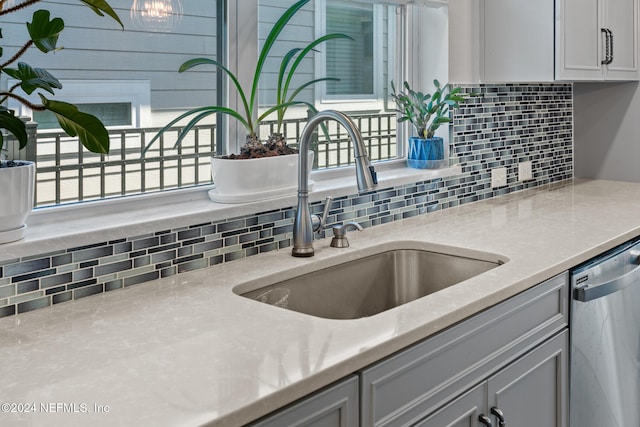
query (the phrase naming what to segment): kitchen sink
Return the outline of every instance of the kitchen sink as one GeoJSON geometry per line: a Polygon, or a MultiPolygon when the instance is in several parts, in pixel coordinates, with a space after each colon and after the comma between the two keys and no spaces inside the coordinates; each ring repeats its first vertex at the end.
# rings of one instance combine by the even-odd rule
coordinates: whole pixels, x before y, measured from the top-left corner
{"type": "Polygon", "coordinates": [[[413,249],[394,249],[350,261],[253,290],[244,292],[237,292],[238,287],[233,291],[244,297],[299,312],[323,318],[338,319],[355,319],[374,315],[444,289],[492,269],[504,263],[497,255],[480,253],[475,256],[466,256],[413,249]]]}

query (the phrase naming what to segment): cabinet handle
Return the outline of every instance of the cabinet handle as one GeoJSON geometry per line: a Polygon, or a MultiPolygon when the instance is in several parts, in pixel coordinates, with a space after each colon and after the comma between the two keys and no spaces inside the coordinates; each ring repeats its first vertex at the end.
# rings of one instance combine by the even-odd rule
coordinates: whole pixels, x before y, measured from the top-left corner
{"type": "Polygon", "coordinates": [[[492,423],[490,419],[490,418],[483,414],[479,415],[479,421],[484,425],[487,427],[492,427],[492,423]]]}
{"type": "Polygon", "coordinates": [[[610,47],[609,51],[610,55],[608,64],[610,64],[613,62],[614,58],[614,45],[613,34],[611,30],[609,29],[607,29],[607,30],[609,34],[610,47]]]}
{"type": "Polygon", "coordinates": [[[498,427],[506,427],[505,419],[504,414],[500,409],[496,407],[492,407],[491,410],[491,414],[495,416],[497,416],[496,417],[498,421],[498,427]]]}
{"type": "Polygon", "coordinates": [[[601,34],[604,34],[605,50],[604,60],[601,60],[601,64],[605,65],[609,64],[610,56],[610,41],[609,30],[604,28],[601,28],[601,34]]]}

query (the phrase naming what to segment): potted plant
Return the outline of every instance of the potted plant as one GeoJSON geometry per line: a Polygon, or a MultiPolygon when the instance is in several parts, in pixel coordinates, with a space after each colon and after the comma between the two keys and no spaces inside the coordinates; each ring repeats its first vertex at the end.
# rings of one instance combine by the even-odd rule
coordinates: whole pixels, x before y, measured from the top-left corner
{"type": "Polygon", "coordinates": [[[441,87],[440,82],[434,79],[435,91],[431,94],[412,90],[408,82],[404,82],[404,91],[397,91],[392,80],[391,85],[393,93],[391,95],[397,105],[396,111],[400,114],[399,122],[409,121],[413,126],[417,135],[409,138],[407,160],[409,167],[424,169],[439,168],[447,166],[448,160],[445,156],[445,150],[443,138],[435,136],[435,133],[442,124],[450,122],[449,114],[450,108],[458,108],[460,103],[464,101],[468,95],[461,93],[461,87],[453,87],[448,83],[441,87]]]}
{"type": "MultiPolygon", "coordinates": [[[[8,98],[12,98],[35,111],[47,110],[53,113],[63,130],[71,136],[77,136],[82,144],[92,152],[107,153],[109,148],[109,135],[102,123],[94,116],[80,112],[75,105],[51,99],[38,91],[42,104],[38,105],[31,103],[17,92],[21,90],[30,95],[38,90],[52,94],[63,86],[56,78],[44,69],[33,67],[18,60],[30,48],[34,46],[44,53],[56,51],[60,49],[57,45],[58,38],[64,27],[64,21],[60,18],[51,19],[49,10],[40,9],[33,13],[31,22],[26,23],[26,40],[22,48],[7,59],[0,61],[0,72],[19,82],[6,90],[0,90],[0,128],[17,140],[21,150],[29,143],[25,123],[10,110],[3,105],[8,98]]],[[[35,166],[33,162],[0,159],[0,186],[2,193],[0,200],[0,244],[18,240],[24,237],[26,227],[25,221],[33,207],[35,183],[35,166]]],[[[100,16],[106,14],[123,26],[118,16],[105,0],[79,0],[100,16]]],[[[4,2],[0,2],[0,16],[8,15],[39,2],[41,0],[25,0],[12,7],[7,8],[3,7],[4,2]]],[[[0,150],[4,146],[5,136],[0,132],[0,150]]],[[[0,56],[8,51],[0,48],[0,56]]]]}
{"type": "MultiPolygon", "coordinates": [[[[292,88],[292,80],[302,60],[320,44],[333,39],[352,39],[345,34],[335,33],[322,36],[303,47],[293,48],[284,55],[279,67],[276,96],[276,104],[259,115],[257,109],[258,86],[266,60],[278,37],[295,14],[311,0],[299,0],[289,7],[276,22],[270,31],[259,53],[250,88],[246,89],[232,71],[216,60],[208,58],[197,58],[187,61],[180,66],[179,72],[184,72],[198,66],[207,65],[213,66],[227,75],[242,101],[242,109],[237,110],[217,105],[194,108],[182,114],[163,127],[146,146],[145,153],[163,133],[183,120],[191,118],[179,133],[175,145],[180,145],[188,133],[198,122],[214,114],[225,114],[241,123],[247,132],[246,141],[237,154],[212,158],[212,176],[216,189],[209,194],[214,200],[223,202],[252,201],[295,192],[297,180],[298,157],[297,150],[289,146],[281,131],[284,115],[288,108],[295,105],[303,105],[315,112],[317,111],[311,103],[295,99],[303,90],[320,82],[339,79],[329,77],[317,78],[292,88]],[[273,113],[277,113],[277,131],[265,141],[261,141],[258,132],[260,123],[273,113]]],[[[309,152],[310,163],[313,163],[313,152],[309,152]]]]}

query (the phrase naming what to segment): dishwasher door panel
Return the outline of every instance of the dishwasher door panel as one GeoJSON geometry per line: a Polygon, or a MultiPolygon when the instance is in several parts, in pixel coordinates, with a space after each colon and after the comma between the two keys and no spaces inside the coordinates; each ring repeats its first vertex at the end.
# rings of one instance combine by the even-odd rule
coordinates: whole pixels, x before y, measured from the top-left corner
{"type": "MultiPolygon", "coordinates": [[[[571,325],[571,342],[570,423],[571,427],[640,427],[640,281],[617,291],[587,302],[574,300],[572,304],[571,325]]],[[[629,273],[628,266],[620,274],[629,273]]]]}

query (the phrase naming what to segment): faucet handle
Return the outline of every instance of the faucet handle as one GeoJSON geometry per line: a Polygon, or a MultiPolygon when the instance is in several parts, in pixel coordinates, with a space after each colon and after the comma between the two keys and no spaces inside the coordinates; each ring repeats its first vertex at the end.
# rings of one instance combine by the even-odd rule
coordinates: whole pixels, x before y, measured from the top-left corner
{"type": "Polygon", "coordinates": [[[377,175],[377,171],[376,173],[375,168],[373,165],[369,165],[369,167],[368,167],[373,183],[373,184],[377,185],[378,184],[377,175]]]}
{"type": "Polygon", "coordinates": [[[321,216],[317,215],[312,215],[312,223],[313,231],[316,232],[321,230],[325,227],[330,208],[332,204],[333,198],[332,196],[327,196],[325,201],[325,205],[321,216]]]}
{"type": "Polygon", "coordinates": [[[335,225],[332,227],[334,235],[330,244],[331,247],[342,248],[348,247],[349,243],[346,234],[348,230],[354,230],[363,231],[363,227],[359,223],[353,222],[348,222],[342,225],[335,225]]]}

